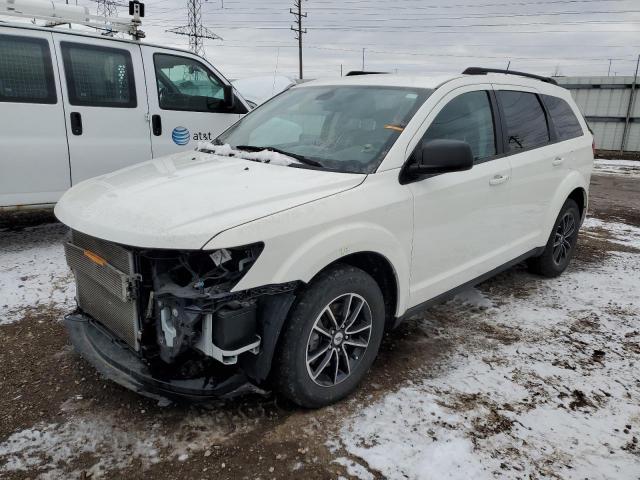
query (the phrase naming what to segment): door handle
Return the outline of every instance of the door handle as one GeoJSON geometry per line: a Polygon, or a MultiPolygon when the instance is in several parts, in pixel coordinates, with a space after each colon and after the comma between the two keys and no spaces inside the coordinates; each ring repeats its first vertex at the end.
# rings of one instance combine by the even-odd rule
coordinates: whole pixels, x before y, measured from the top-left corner
{"type": "Polygon", "coordinates": [[[70,115],[70,121],[72,133],[75,135],[82,135],[83,131],[82,121],[81,114],[78,112],[71,112],[70,115]]]}
{"type": "Polygon", "coordinates": [[[156,114],[155,114],[153,115],[152,116],[152,133],[156,136],[160,136],[162,133],[162,124],[160,115],[156,114]]]}
{"type": "Polygon", "coordinates": [[[555,166],[559,166],[563,164],[564,160],[564,158],[562,157],[557,157],[552,161],[552,165],[555,166]]]}
{"type": "Polygon", "coordinates": [[[489,180],[489,185],[493,186],[501,184],[505,182],[509,179],[509,175],[504,175],[498,174],[489,180]]]}

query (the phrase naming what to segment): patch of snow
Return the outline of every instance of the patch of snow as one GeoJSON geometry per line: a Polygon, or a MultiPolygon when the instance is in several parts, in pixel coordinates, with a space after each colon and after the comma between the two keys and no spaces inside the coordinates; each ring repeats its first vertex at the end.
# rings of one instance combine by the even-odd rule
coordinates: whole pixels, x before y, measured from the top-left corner
{"type": "Polygon", "coordinates": [[[47,224],[18,231],[0,232],[0,308],[3,312],[0,318],[0,325],[14,322],[21,319],[27,310],[42,307],[70,310],[74,305],[75,289],[72,275],[65,261],[63,243],[67,228],[59,224],[47,224]]]}
{"type": "Polygon", "coordinates": [[[286,166],[293,164],[301,163],[292,157],[279,153],[267,150],[251,152],[234,149],[228,144],[218,145],[208,142],[199,142],[196,149],[199,151],[210,151],[216,155],[225,156],[231,156],[243,159],[256,161],[275,165],[286,166]]]}
{"type": "Polygon", "coordinates": [[[596,159],[594,163],[594,174],[614,175],[636,177],[640,177],[640,161],[613,159],[596,159]]]}
{"type": "Polygon", "coordinates": [[[640,228],[620,222],[606,222],[594,217],[587,217],[583,223],[582,228],[586,229],[588,234],[594,236],[598,237],[598,230],[605,233],[608,240],[612,242],[640,249],[640,228]]]}
{"type": "MultiPolygon", "coordinates": [[[[616,478],[639,478],[640,385],[636,366],[640,358],[640,333],[637,321],[640,316],[640,254],[613,253],[598,266],[569,270],[557,279],[525,278],[532,286],[532,294],[521,298],[475,289],[435,309],[440,314],[458,320],[445,323],[443,338],[458,347],[443,365],[434,365],[428,373],[348,418],[338,433],[342,451],[390,479],[412,479],[557,478],[601,480],[616,478]],[[505,342],[487,341],[478,345],[471,338],[502,331],[518,334],[505,342]],[[479,303],[489,308],[468,308],[479,303]]],[[[602,228],[631,245],[640,243],[640,229],[590,219],[586,228],[602,228]]]]}
{"type": "Polygon", "coordinates": [[[352,477],[357,478],[361,480],[374,480],[375,477],[364,467],[360,464],[347,458],[341,457],[333,461],[335,463],[344,466],[348,474],[352,477]]]}

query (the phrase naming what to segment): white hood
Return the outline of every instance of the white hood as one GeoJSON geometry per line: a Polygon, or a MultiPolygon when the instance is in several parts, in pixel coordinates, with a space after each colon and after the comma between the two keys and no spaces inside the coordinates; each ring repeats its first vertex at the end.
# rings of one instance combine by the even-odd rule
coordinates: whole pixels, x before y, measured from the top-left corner
{"type": "Polygon", "coordinates": [[[150,248],[185,249],[198,249],[203,247],[212,237],[229,228],[355,187],[364,180],[365,175],[340,173],[268,164],[194,151],[153,160],[82,182],[66,192],[56,206],[55,214],[59,220],[71,228],[96,237],[127,245],[150,248]]]}

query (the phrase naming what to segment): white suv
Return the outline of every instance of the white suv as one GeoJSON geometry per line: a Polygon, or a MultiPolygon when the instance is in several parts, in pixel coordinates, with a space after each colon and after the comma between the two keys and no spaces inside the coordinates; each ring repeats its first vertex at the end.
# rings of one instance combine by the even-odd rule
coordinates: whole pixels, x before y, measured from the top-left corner
{"type": "Polygon", "coordinates": [[[570,261],[585,211],[593,158],[591,133],[568,92],[548,79],[515,72],[497,73],[483,69],[469,69],[462,75],[447,77],[408,77],[368,75],[297,85],[257,108],[217,138],[193,151],[150,161],[78,184],[66,193],[56,207],[55,215],[72,229],[65,253],[77,280],[78,311],[65,320],[75,347],[105,375],[146,395],[202,399],[233,390],[246,381],[271,386],[301,406],[316,407],[339,400],[354,390],[374,361],[385,330],[430,304],[526,259],[533,272],[550,277],[561,274],[570,261]]]}

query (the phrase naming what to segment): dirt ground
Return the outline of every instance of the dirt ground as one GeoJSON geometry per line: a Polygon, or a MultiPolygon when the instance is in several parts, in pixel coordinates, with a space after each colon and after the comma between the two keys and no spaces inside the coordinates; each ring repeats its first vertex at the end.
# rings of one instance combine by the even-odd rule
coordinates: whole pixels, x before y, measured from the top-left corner
{"type": "MultiPolygon", "coordinates": [[[[372,467],[363,473],[342,446],[332,447],[331,439],[344,426],[344,420],[404,385],[423,378],[435,379],[452,366],[461,344],[490,353],[493,344],[511,345],[521,337],[517,329],[499,328],[484,322],[474,322],[462,315],[451,315],[444,305],[411,320],[386,335],[379,358],[362,386],[349,401],[315,411],[301,410],[268,392],[251,391],[209,405],[158,405],[105,380],[71,351],[60,319],[64,309],[46,307],[29,310],[21,320],[0,327],[0,444],[5,444],[5,456],[0,455],[0,478],[22,479],[33,478],[161,478],[166,479],[235,478],[382,478],[386,475],[372,467]],[[453,328],[458,334],[443,334],[453,328]]],[[[640,227],[640,179],[617,176],[593,176],[590,212],[600,219],[640,227]]],[[[529,276],[521,265],[482,284],[481,291],[510,298],[536,295],[529,290],[529,276]]],[[[582,236],[573,269],[587,269],[617,250],[631,251],[635,249],[611,243],[605,235],[582,236]]],[[[512,421],[495,411],[487,419],[474,425],[476,441],[512,428],[512,421]]],[[[567,393],[569,409],[578,409],[595,401],[579,391],[567,393]]],[[[21,220],[21,229],[49,221],[46,214],[21,220]]],[[[640,361],[638,337],[628,338],[628,354],[640,361]]],[[[457,399],[455,408],[465,410],[465,403],[482,401],[472,395],[457,399]]],[[[533,477],[565,478],[541,467],[533,477]]],[[[628,447],[640,462],[637,440],[630,434],[628,447]]],[[[504,476],[519,479],[518,472],[505,463],[504,476]]],[[[3,218],[0,228],[16,224],[15,219],[3,218]]],[[[601,353],[593,352],[595,361],[601,353]]]]}

